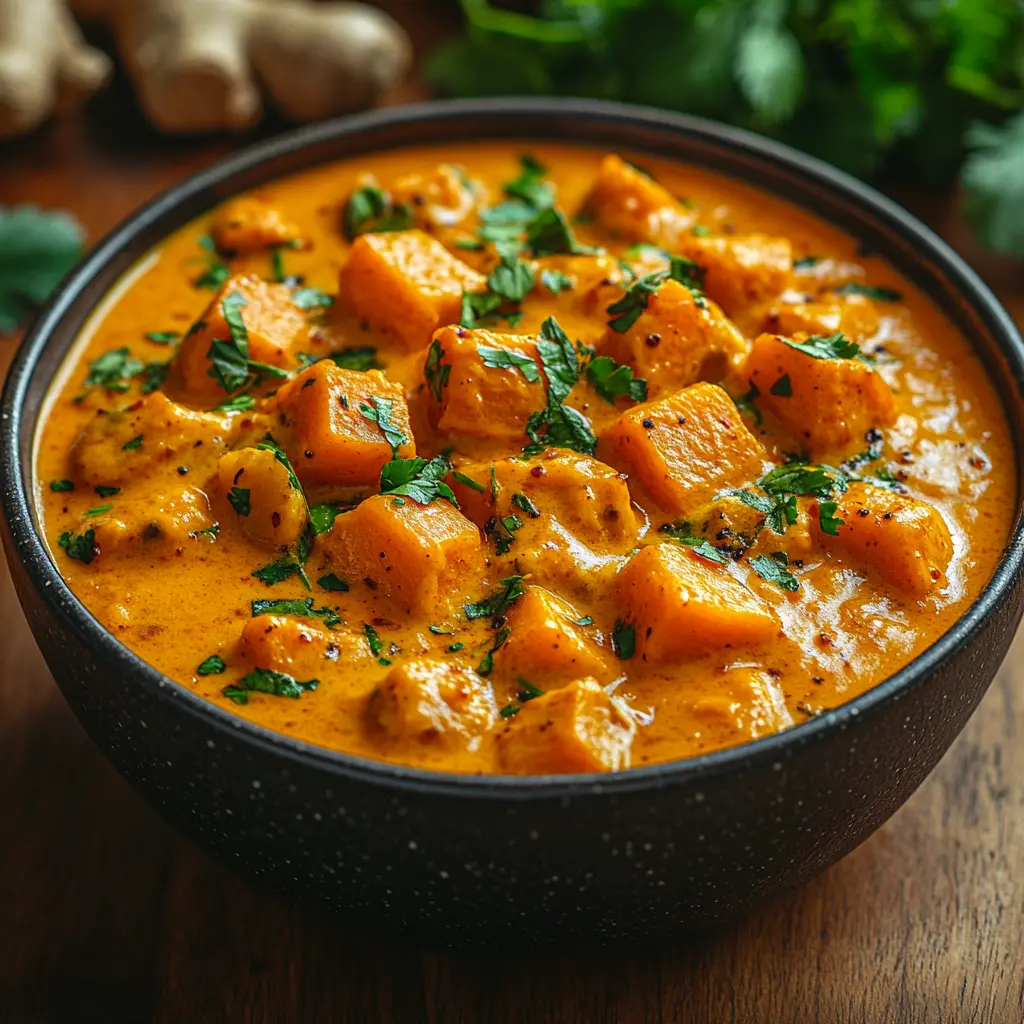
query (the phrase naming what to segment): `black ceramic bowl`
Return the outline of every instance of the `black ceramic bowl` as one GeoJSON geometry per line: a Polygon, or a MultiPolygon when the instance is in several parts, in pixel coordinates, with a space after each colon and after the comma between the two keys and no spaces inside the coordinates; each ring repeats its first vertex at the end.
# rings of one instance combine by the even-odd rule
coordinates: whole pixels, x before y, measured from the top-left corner
{"type": "Polygon", "coordinates": [[[1022,613],[1022,528],[1019,513],[1010,543],[987,589],[948,633],[905,669],[850,704],[784,733],[720,753],[608,776],[477,778],[408,769],[325,751],[272,733],[207,703],[145,664],[100,627],[66,586],[41,541],[34,504],[33,441],[42,398],[80,326],[124,270],[167,234],[235,192],[319,163],[401,145],[488,137],[555,138],[665,155],[719,170],[801,204],[850,232],[925,289],[967,337],[996,383],[1020,453],[1023,415],[1024,345],[1006,313],[966,264],[926,228],[879,194],[821,163],[762,138],[696,119],[600,102],[501,100],[420,105],[378,112],[303,129],[246,150],[159,197],[107,237],[65,282],[17,353],[1,403],[4,541],[18,593],[35,636],[65,696],[93,739],[137,788],[196,841],[236,867],[299,899],[377,933],[473,949],[648,942],[740,913],[758,899],[799,883],[847,853],[883,823],[926,777],[972,713],[1003,658],[1022,613]]]}

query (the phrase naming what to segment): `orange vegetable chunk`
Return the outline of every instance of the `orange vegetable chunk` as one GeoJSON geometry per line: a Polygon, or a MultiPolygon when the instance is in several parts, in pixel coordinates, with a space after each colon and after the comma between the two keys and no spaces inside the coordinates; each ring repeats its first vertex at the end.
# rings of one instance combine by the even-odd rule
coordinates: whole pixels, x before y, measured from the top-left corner
{"type": "Polygon", "coordinates": [[[496,737],[502,768],[510,774],[556,774],[611,771],[629,767],[631,746],[636,732],[636,723],[621,699],[610,698],[595,679],[584,678],[525,703],[496,737]]]}
{"type": "Polygon", "coordinates": [[[290,290],[284,285],[266,282],[253,275],[231,277],[221,288],[210,305],[183,340],[177,355],[176,362],[180,380],[189,395],[197,400],[219,401],[227,397],[225,390],[208,374],[213,365],[208,355],[213,340],[231,342],[231,330],[224,314],[224,299],[238,301],[241,318],[247,334],[249,359],[280,368],[292,365],[292,352],[299,341],[308,334],[308,326],[302,313],[293,303],[290,290]]]}
{"type": "Polygon", "coordinates": [[[755,341],[744,371],[747,378],[759,391],[758,404],[775,416],[814,451],[828,450],[844,446],[854,440],[860,441],[869,428],[892,425],[896,416],[892,392],[881,376],[861,360],[850,358],[816,358],[790,346],[774,335],[762,334],[755,341]]]}
{"type": "Polygon", "coordinates": [[[632,467],[640,481],[660,504],[672,514],[679,514],[710,499],[721,490],[736,487],[759,475],[764,455],[762,447],[744,424],[737,408],[726,392],[712,384],[698,383],[662,400],[637,405],[623,413],[602,437],[632,467]]]}
{"type": "Polygon", "coordinates": [[[649,397],[655,398],[700,381],[717,381],[723,379],[731,369],[739,367],[748,352],[748,342],[715,304],[706,299],[698,303],[689,288],[670,278],[650,298],[647,308],[626,332],[620,333],[609,327],[597,347],[599,355],[606,355],[631,367],[637,376],[647,379],[649,397]]]}
{"type": "Polygon", "coordinates": [[[700,557],[684,546],[667,542],[642,548],[618,575],[618,592],[627,612],[625,619],[635,627],[637,657],[652,665],[670,665],[681,659],[709,651],[756,644],[771,639],[778,630],[777,620],[769,607],[722,567],[700,557]]]}
{"type": "Polygon", "coordinates": [[[219,251],[243,253],[286,244],[299,238],[300,232],[297,226],[285,218],[276,207],[254,196],[243,196],[227,202],[215,214],[210,229],[219,251]]]}
{"type": "Polygon", "coordinates": [[[686,235],[681,247],[684,255],[698,264],[704,274],[704,285],[706,292],[732,316],[748,305],[776,297],[787,288],[792,276],[792,248],[789,239],[767,236],[762,234],[698,236],[686,235]]]}
{"type": "Polygon", "coordinates": [[[469,668],[423,659],[412,659],[394,667],[370,695],[368,709],[373,724],[389,739],[419,746],[425,744],[448,751],[458,748],[473,750],[479,748],[484,735],[497,719],[497,706],[490,685],[469,668]]]}
{"type": "Polygon", "coordinates": [[[610,154],[603,158],[596,178],[582,206],[617,239],[630,242],[646,242],[673,247],[696,220],[694,213],[687,209],[667,190],[651,178],[616,155],[610,154]]]}
{"type": "Polygon", "coordinates": [[[725,744],[741,739],[754,739],[775,733],[794,724],[779,684],[765,671],[748,668],[732,668],[713,680],[715,692],[696,701],[694,705],[694,715],[718,743],[725,744]]]}
{"type": "Polygon", "coordinates": [[[243,627],[240,639],[240,653],[252,666],[283,673],[301,681],[320,678],[323,673],[335,671],[338,661],[350,666],[371,656],[363,637],[339,631],[328,633],[300,618],[266,614],[251,618],[243,627]]]}
{"type": "Polygon", "coordinates": [[[397,448],[400,457],[409,458],[417,454],[403,389],[378,371],[361,372],[343,369],[326,358],[314,364],[283,386],[277,394],[276,405],[286,420],[285,447],[293,466],[305,486],[368,486],[377,484],[382,467],[393,458],[392,445],[381,426],[371,416],[384,417],[405,440],[397,448]]]}
{"type": "Polygon", "coordinates": [[[835,516],[843,520],[835,537],[821,532],[822,543],[834,549],[841,549],[886,577],[892,583],[920,599],[931,591],[945,586],[945,575],[953,555],[953,546],[949,531],[939,511],[928,503],[886,489],[862,483],[851,483],[847,492],[838,498],[835,516]]]}
{"type": "Polygon", "coordinates": [[[433,612],[440,607],[451,607],[465,588],[473,585],[480,547],[480,535],[476,527],[446,500],[437,500],[425,505],[387,494],[377,494],[364,500],[353,510],[338,516],[331,530],[318,539],[332,570],[351,580],[368,581],[372,590],[391,599],[408,614],[433,612]]]}
{"type": "Polygon", "coordinates": [[[432,396],[440,409],[438,428],[442,433],[493,439],[520,439],[526,444],[525,426],[530,415],[546,406],[546,385],[535,340],[527,336],[495,333],[487,330],[445,327],[436,332],[428,357],[428,369],[433,365],[438,367],[428,379],[432,396]],[[486,365],[503,360],[523,362],[524,366],[486,365]]]}
{"type": "Polygon", "coordinates": [[[235,487],[248,492],[248,513],[244,515],[234,512],[239,527],[245,535],[256,542],[275,547],[291,545],[297,541],[306,524],[307,508],[302,492],[293,487],[287,470],[271,451],[254,448],[246,448],[225,453],[218,462],[217,471],[221,493],[227,497],[235,487]]]}
{"type": "Polygon", "coordinates": [[[840,301],[780,302],[772,305],[765,316],[764,330],[770,334],[792,336],[799,334],[829,335],[839,331],[853,341],[862,342],[874,337],[879,330],[880,318],[876,304],[863,296],[850,294],[840,301]]]}
{"type": "Polygon", "coordinates": [[[353,244],[348,259],[341,272],[341,291],[357,314],[372,326],[391,332],[402,346],[409,350],[426,348],[438,327],[460,321],[462,291],[482,291],[486,282],[484,277],[451,254],[442,244],[420,230],[360,235],[353,244]]]}
{"type": "MultiPolygon", "coordinates": [[[[527,586],[522,597],[517,600],[507,617],[512,632],[496,657],[500,665],[527,679],[561,677],[578,678],[583,675],[603,676],[607,670],[600,649],[587,634],[588,627],[577,626],[581,614],[565,600],[539,586],[527,586]]],[[[595,631],[589,627],[590,635],[595,631]]]]}

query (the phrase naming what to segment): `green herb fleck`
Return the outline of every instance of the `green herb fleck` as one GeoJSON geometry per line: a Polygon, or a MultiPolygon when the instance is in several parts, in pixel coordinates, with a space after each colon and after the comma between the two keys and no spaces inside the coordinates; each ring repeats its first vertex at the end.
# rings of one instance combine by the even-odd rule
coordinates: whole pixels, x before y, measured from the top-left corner
{"type": "Polygon", "coordinates": [[[226,665],[223,659],[217,655],[212,655],[199,664],[196,670],[197,675],[202,676],[221,674],[225,671],[226,665]]]}

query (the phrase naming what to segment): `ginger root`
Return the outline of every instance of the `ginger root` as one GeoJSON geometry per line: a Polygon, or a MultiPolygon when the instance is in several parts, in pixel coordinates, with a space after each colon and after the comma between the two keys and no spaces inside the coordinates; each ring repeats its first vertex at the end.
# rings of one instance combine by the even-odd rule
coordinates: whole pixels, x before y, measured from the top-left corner
{"type": "Polygon", "coordinates": [[[366,107],[407,71],[412,51],[405,32],[385,13],[360,3],[316,3],[309,0],[71,0],[79,16],[107,19],[147,116],[163,131],[182,133],[245,129],[260,118],[262,89],[285,115],[296,121],[316,120],[366,107]]]}
{"type": "Polygon", "coordinates": [[[67,109],[82,101],[102,86],[110,75],[111,65],[106,55],[86,45],[63,0],[0,0],[0,138],[18,135],[35,128],[55,109],[67,109]]]}

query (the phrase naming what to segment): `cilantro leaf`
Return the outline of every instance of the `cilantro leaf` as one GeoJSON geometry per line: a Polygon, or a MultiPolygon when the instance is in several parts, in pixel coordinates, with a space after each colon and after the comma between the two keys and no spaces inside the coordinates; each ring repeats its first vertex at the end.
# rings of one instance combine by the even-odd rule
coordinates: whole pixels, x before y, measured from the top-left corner
{"type": "Polygon", "coordinates": [[[533,255],[539,257],[561,254],[591,255],[597,253],[599,249],[581,244],[577,241],[565,216],[560,210],[552,206],[539,212],[526,226],[526,242],[533,255]]]}
{"type": "Polygon", "coordinates": [[[358,235],[371,232],[375,233],[407,230],[412,226],[412,210],[404,204],[394,204],[390,195],[379,187],[368,185],[354,190],[350,195],[343,214],[343,228],[346,239],[351,242],[358,235]]]}
{"type": "Polygon", "coordinates": [[[792,385],[790,375],[784,374],[769,388],[770,394],[780,397],[792,397],[792,385]]]}
{"type": "Polygon", "coordinates": [[[327,308],[333,305],[335,299],[331,295],[317,288],[311,287],[305,287],[296,290],[292,295],[292,301],[299,308],[305,310],[320,308],[327,308]]]}
{"type": "Polygon", "coordinates": [[[542,283],[553,295],[557,295],[565,290],[569,290],[573,288],[573,278],[560,271],[554,270],[546,269],[541,272],[540,278],[542,283]]]}
{"type": "Polygon", "coordinates": [[[836,516],[838,506],[835,501],[825,501],[818,504],[819,518],[819,523],[823,532],[830,535],[838,536],[838,527],[845,524],[845,520],[836,516]]]}
{"type": "Polygon", "coordinates": [[[516,349],[500,349],[482,344],[477,344],[477,351],[481,357],[484,366],[491,368],[508,369],[518,370],[528,382],[535,383],[540,382],[540,372],[535,359],[516,349]]]}
{"type": "Polygon", "coordinates": [[[860,346],[850,340],[841,332],[837,332],[828,336],[811,335],[801,342],[781,336],[776,336],[778,340],[789,347],[813,358],[821,360],[847,358],[845,359],[864,358],[861,354],[860,346]]]}
{"type": "Polygon", "coordinates": [[[503,614],[523,595],[524,591],[522,584],[524,576],[511,576],[500,580],[501,588],[484,600],[465,605],[463,609],[467,619],[472,620],[483,618],[494,618],[503,614]]]}
{"type": "Polygon", "coordinates": [[[490,292],[504,300],[514,303],[520,303],[535,286],[535,275],[531,266],[521,261],[514,255],[505,253],[487,278],[487,285],[490,292]]]}
{"type": "Polygon", "coordinates": [[[613,406],[617,397],[625,396],[636,402],[643,402],[647,400],[647,383],[645,379],[634,377],[632,369],[626,365],[617,363],[608,356],[600,356],[591,359],[587,366],[587,378],[599,395],[613,406]]]}
{"type": "Polygon", "coordinates": [[[226,667],[224,660],[219,655],[212,655],[199,664],[196,670],[196,674],[202,676],[221,674],[225,671],[226,667]]]}
{"type": "Polygon", "coordinates": [[[49,487],[50,491],[58,493],[65,492],[70,492],[76,490],[73,481],[66,479],[50,480],[49,487]]]}
{"type": "Polygon", "coordinates": [[[380,479],[381,493],[407,497],[423,506],[437,499],[448,500],[455,508],[459,507],[454,494],[444,478],[450,470],[450,465],[444,456],[439,455],[430,460],[420,457],[408,459],[396,458],[387,463],[381,470],[380,479]]]}
{"type": "Polygon", "coordinates": [[[486,489],[485,485],[475,480],[462,472],[453,470],[452,475],[453,479],[479,493],[483,493],[486,489]]]}
{"type": "Polygon", "coordinates": [[[620,660],[628,660],[634,657],[636,646],[635,626],[616,619],[611,636],[612,650],[620,660]]]}
{"type": "Polygon", "coordinates": [[[337,612],[330,608],[315,608],[313,598],[298,599],[256,599],[251,602],[251,613],[254,618],[264,614],[321,618],[325,626],[330,627],[338,624],[342,621],[337,612]]]}
{"type": "Polygon", "coordinates": [[[432,395],[436,400],[441,401],[443,388],[448,384],[452,365],[443,363],[444,351],[439,340],[434,339],[429,348],[424,368],[424,376],[432,395]]]}
{"type": "Polygon", "coordinates": [[[42,211],[34,206],[25,205],[12,208],[0,206],[0,333],[12,331],[43,304],[61,280],[83,254],[85,232],[71,214],[60,211],[42,211]]]}
{"type": "Polygon", "coordinates": [[[85,388],[100,387],[113,392],[123,392],[129,389],[131,379],[144,371],[144,364],[132,356],[129,347],[124,347],[106,352],[90,363],[89,370],[84,382],[85,388]]]}
{"type": "Polygon", "coordinates": [[[241,679],[235,684],[224,687],[222,694],[237,704],[247,705],[250,692],[257,692],[294,699],[299,699],[304,693],[317,689],[320,680],[314,679],[302,682],[287,674],[263,668],[256,668],[241,679]]]}
{"type": "Polygon", "coordinates": [[[393,400],[377,396],[371,396],[372,406],[365,402],[361,402],[359,408],[360,413],[368,420],[376,424],[391,447],[393,457],[397,457],[399,447],[408,444],[409,440],[401,429],[392,424],[391,417],[393,410],[393,400]]]}
{"type": "Polygon", "coordinates": [[[323,589],[334,592],[348,592],[350,589],[350,585],[347,581],[333,573],[328,573],[318,578],[317,583],[323,589]]]}
{"type": "Polygon", "coordinates": [[[309,507],[309,517],[313,527],[314,533],[318,536],[328,532],[332,527],[335,520],[342,510],[335,505],[328,503],[321,503],[309,507]]]}
{"type": "Polygon", "coordinates": [[[770,557],[766,555],[758,555],[750,560],[750,565],[759,576],[766,581],[778,585],[783,591],[796,592],[799,588],[799,582],[789,571],[783,561],[775,556],[783,553],[775,553],[770,557]]]}
{"type": "Polygon", "coordinates": [[[541,514],[529,497],[521,492],[513,493],[511,502],[524,512],[531,518],[538,518],[541,514]]]}
{"type": "Polygon", "coordinates": [[[227,500],[236,513],[241,516],[249,516],[251,513],[251,492],[249,488],[241,488],[234,485],[227,494],[227,500]]]}
{"type": "Polygon", "coordinates": [[[903,298],[902,293],[894,289],[882,286],[872,286],[864,285],[854,282],[849,282],[838,286],[833,289],[836,294],[845,295],[857,295],[867,297],[879,302],[890,303],[900,302],[903,298]]]}
{"type": "Polygon", "coordinates": [[[504,192],[513,199],[517,199],[538,210],[549,207],[553,204],[555,191],[552,184],[543,180],[547,172],[547,168],[529,154],[523,154],[520,158],[521,171],[517,178],[504,184],[504,192]]]}
{"type": "Polygon", "coordinates": [[[268,586],[275,585],[303,572],[302,567],[295,559],[281,558],[254,571],[251,575],[268,586]]]}
{"type": "Polygon", "coordinates": [[[68,556],[89,565],[100,552],[95,542],[95,529],[89,528],[79,535],[69,531],[61,534],[58,541],[58,546],[64,550],[68,556]]]}
{"type": "Polygon", "coordinates": [[[830,467],[809,465],[797,462],[776,467],[758,481],[758,486],[771,495],[803,495],[828,498],[835,492],[842,493],[846,491],[847,481],[846,475],[830,467]]]}

